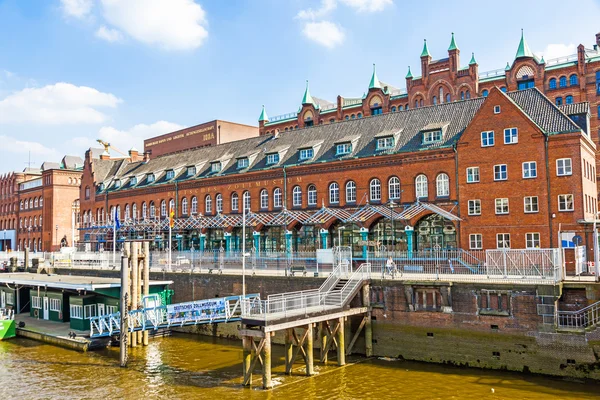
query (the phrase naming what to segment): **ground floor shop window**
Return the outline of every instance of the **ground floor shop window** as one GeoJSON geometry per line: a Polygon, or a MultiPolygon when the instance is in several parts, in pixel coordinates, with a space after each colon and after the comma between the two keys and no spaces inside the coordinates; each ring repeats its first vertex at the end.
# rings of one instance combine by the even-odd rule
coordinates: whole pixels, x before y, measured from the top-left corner
{"type": "Polygon", "coordinates": [[[37,296],[32,296],[31,302],[32,304],[32,308],[40,309],[42,308],[41,297],[37,296]]]}
{"type": "Polygon", "coordinates": [[[70,308],[70,317],[74,319],[83,319],[83,307],[80,305],[71,305],[70,308]]]}
{"type": "Polygon", "coordinates": [[[85,315],[85,319],[89,319],[89,318],[97,316],[97,312],[96,305],[94,304],[90,305],[88,305],[84,306],[85,315]]]}
{"type": "Polygon", "coordinates": [[[50,299],[49,302],[50,311],[61,311],[61,300],[59,299],[50,299]]]}

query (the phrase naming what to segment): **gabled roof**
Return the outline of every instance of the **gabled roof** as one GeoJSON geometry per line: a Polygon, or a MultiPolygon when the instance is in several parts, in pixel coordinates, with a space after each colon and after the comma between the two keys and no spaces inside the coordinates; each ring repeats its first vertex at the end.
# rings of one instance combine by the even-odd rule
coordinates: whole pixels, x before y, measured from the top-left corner
{"type": "Polygon", "coordinates": [[[64,168],[69,169],[77,169],[83,167],[84,162],[82,158],[78,156],[71,156],[67,155],[63,158],[62,163],[64,168]]]}
{"type": "Polygon", "coordinates": [[[590,107],[589,102],[579,102],[581,103],[564,104],[558,107],[564,112],[567,115],[589,114],[590,112],[590,107]]]}

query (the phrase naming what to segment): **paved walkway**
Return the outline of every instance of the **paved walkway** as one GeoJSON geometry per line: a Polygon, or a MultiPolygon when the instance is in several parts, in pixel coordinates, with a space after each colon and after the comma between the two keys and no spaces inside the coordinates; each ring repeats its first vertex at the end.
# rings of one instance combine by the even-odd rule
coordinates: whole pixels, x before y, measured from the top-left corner
{"type": "Polygon", "coordinates": [[[63,339],[70,339],[68,335],[69,332],[73,332],[77,335],[74,340],[85,342],[88,340],[83,337],[89,336],[90,331],[73,330],[68,322],[63,323],[35,318],[30,316],[29,313],[22,313],[15,316],[18,328],[18,322],[23,321],[25,325],[24,329],[57,337],[63,339]]]}

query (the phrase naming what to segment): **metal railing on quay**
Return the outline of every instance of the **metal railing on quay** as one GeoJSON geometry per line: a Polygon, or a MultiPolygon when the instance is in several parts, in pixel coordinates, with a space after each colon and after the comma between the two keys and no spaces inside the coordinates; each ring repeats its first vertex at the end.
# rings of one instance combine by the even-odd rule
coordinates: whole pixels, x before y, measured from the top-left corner
{"type": "Polygon", "coordinates": [[[598,326],[600,323],[600,301],[576,311],[558,311],[557,318],[558,328],[563,329],[585,330],[585,329],[598,326]]]}

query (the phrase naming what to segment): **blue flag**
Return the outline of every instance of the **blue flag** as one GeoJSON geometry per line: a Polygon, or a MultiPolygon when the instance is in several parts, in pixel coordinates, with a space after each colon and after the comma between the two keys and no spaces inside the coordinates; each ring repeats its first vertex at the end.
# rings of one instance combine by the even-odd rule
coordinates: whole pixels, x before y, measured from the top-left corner
{"type": "Polygon", "coordinates": [[[120,224],[119,217],[118,219],[118,214],[116,214],[115,217],[115,226],[116,230],[119,230],[121,225],[120,224]]]}

